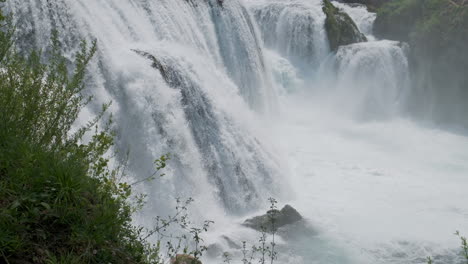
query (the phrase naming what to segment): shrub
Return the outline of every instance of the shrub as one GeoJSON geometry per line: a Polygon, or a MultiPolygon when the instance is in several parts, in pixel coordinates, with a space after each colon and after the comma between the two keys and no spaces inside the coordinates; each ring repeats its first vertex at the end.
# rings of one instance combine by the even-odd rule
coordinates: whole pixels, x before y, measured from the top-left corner
{"type": "Polygon", "coordinates": [[[108,105],[104,105],[100,115],[72,134],[71,130],[80,111],[92,98],[83,96],[86,67],[96,50],[96,42],[89,46],[83,41],[73,65],[69,67],[60,52],[60,46],[56,33],[52,40],[52,51],[47,64],[41,62],[41,52],[32,52],[26,57],[19,55],[13,47],[13,30],[11,19],[1,16],[0,47],[0,260],[9,263],[143,263],[156,262],[153,249],[141,236],[142,228],[131,225],[131,214],[138,208],[130,202],[131,186],[117,180],[121,177],[119,168],[113,170],[109,168],[106,154],[113,145],[113,136],[110,129],[111,117],[101,130],[98,125],[108,105]],[[83,143],[83,135],[93,132],[93,136],[88,143],[83,143]]]}
{"type": "MultiPolygon", "coordinates": [[[[93,98],[82,95],[85,88],[86,67],[96,51],[96,41],[90,47],[84,40],[73,64],[62,56],[57,32],[52,33],[51,50],[47,57],[47,63],[43,62],[41,52],[34,51],[24,56],[25,50],[20,55],[14,48],[14,29],[9,18],[2,16],[0,7],[0,212],[0,263],[114,263],[165,263],[170,259],[176,261],[182,257],[197,262],[206,250],[201,235],[207,231],[212,221],[205,221],[200,228],[190,222],[187,208],[192,199],[182,202],[177,198],[176,214],[164,219],[157,216],[154,228],[149,230],[132,224],[132,214],[142,207],[144,197],[132,195],[132,186],[155,178],[166,165],[169,156],[165,155],[155,161],[155,174],[130,184],[122,182],[124,167],[110,168],[108,154],[113,147],[112,117],[104,118],[108,105],[103,105],[102,111],[85,125],[72,131],[79,113],[93,98]],[[181,235],[170,233],[174,225],[181,230],[181,235]],[[147,239],[156,235],[156,244],[150,244],[147,239]],[[91,135],[91,139],[85,142],[84,135],[91,135]]],[[[262,235],[262,247],[252,247],[251,262],[256,251],[262,254],[261,263],[265,263],[267,254],[272,264],[276,257],[274,236],[269,248],[265,231],[262,235]]],[[[246,250],[244,242],[244,263],[251,263],[246,260],[246,250]]],[[[271,200],[273,210],[277,201],[271,200]]]]}

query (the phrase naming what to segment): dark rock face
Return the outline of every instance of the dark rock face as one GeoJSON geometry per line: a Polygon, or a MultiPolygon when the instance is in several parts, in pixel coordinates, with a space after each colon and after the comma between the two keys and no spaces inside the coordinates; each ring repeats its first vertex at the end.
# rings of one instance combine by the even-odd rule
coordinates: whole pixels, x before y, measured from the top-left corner
{"type": "Polygon", "coordinates": [[[264,230],[268,232],[276,232],[281,227],[291,224],[295,223],[303,219],[301,215],[290,205],[286,205],[280,210],[269,210],[266,214],[248,219],[243,223],[243,225],[254,229],[259,231],[264,230]]]}
{"type": "Polygon", "coordinates": [[[352,44],[354,43],[363,42],[367,41],[366,37],[361,33],[353,20],[347,14],[336,7],[328,0],[323,0],[323,10],[326,15],[325,26],[331,50],[336,51],[339,46],[352,44]]]}

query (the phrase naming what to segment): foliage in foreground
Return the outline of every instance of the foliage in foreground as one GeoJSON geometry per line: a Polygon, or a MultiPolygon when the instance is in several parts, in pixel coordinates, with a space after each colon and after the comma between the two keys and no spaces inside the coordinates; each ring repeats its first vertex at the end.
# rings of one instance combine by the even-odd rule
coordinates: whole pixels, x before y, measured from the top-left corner
{"type": "MultiPolygon", "coordinates": [[[[187,208],[192,199],[182,202],[178,199],[175,215],[164,218],[156,217],[154,229],[148,230],[132,224],[132,216],[143,204],[143,197],[132,197],[132,186],[155,178],[160,170],[164,168],[169,157],[165,155],[156,161],[154,174],[130,185],[121,180],[125,175],[122,167],[110,169],[108,155],[113,145],[113,134],[110,129],[111,116],[105,123],[103,117],[109,105],[104,105],[101,113],[86,125],[77,129],[75,125],[80,111],[93,99],[83,95],[87,66],[96,51],[96,42],[89,47],[86,42],[81,42],[81,50],[76,54],[75,63],[71,65],[61,54],[57,33],[53,34],[50,52],[47,56],[47,63],[42,62],[43,55],[39,52],[32,52],[26,56],[18,54],[14,47],[14,32],[11,20],[0,15],[1,28],[0,33],[0,263],[165,263],[171,259],[177,264],[180,258],[196,263],[206,250],[201,234],[207,231],[212,221],[206,221],[200,228],[190,222],[187,208]],[[155,237],[155,245],[148,242],[151,237],[155,237]],[[181,232],[173,233],[173,226],[181,232]],[[103,123],[107,124],[103,127],[98,126],[103,123]],[[90,140],[83,140],[90,135],[90,140]]],[[[246,255],[248,251],[244,242],[244,264],[253,263],[255,254],[261,252],[260,263],[266,263],[268,255],[272,264],[276,258],[274,237],[269,245],[263,231],[259,247],[253,247],[248,261],[246,255]]],[[[277,201],[271,200],[273,209],[277,201]]]]}
{"type": "Polygon", "coordinates": [[[130,203],[131,188],[124,183],[119,183],[120,171],[109,169],[106,155],[113,143],[113,136],[108,127],[98,128],[102,114],[75,132],[71,132],[80,111],[92,98],[83,96],[86,67],[96,50],[96,43],[89,47],[83,42],[72,67],[67,66],[67,61],[61,56],[59,42],[56,36],[52,40],[52,51],[46,64],[41,62],[41,53],[33,52],[25,57],[18,55],[13,46],[13,29],[10,20],[2,17],[2,29],[0,33],[0,262],[17,263],[150,263],[155,251],[141,237],[142,229],[131,224],[131,216],[136,207],[130,203]],[[83,143],[83,137],[90,132],[94,135],[88,143],[83,143]]]}

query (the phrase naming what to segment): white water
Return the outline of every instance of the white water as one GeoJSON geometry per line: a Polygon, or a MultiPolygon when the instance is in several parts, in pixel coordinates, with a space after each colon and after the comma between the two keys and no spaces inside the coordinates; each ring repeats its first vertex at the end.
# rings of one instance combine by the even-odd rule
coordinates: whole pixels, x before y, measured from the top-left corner
{"type": "Polygon", "coordinates": [[[321,1],[273,0],[274,1],[262,0],[249,0],[248,4],[254,15],[260,27],[262,36],[267,47],[276,50],[293,63],[299,66],[300,69],[308,73],[321,62],[328,53],[329,49],[324,28],[325,15],[321,8],[321,1]]]}
{"type": "Polygon", "coordinates": [[[212,207],[235,213],[253,209],[269,196],[271,190],[263,187],[281,180],[281,168],[274,154],[262,140],[256,124],[258,117],[253,114],[253,109],[261,113],[267,113],[276,109],[276,97],[270,73],[266,68],[261,46],[256,29],[246,9],[238,1],[230,1],[221,8],[216,0],[194,4],[186,0],[148,1],[115,0],[102,1],[88,0],[34,1],[12,0],[7,4],[15,15],[20,42],[41,48],[46,48],[52,29],[58,29],[65,49],[70,55],[75,50],[80,38],[97,38],[99,51],[90,70],[89,92],[97,95],[96,105],[112,100],[118,134],[118,146],[123,153],[130,148],[130,168],[136,178],[152,174],[153,160],[165,153],[173,154],[165,179],[146,188],[147,192],[154,194],[154,208],[171,207],[169,200],[174,196],[192,197],[201,199],[212,207]],[[151,66],[152,62],[132,50],[143,51],[155,57],[169,73],[165,76],[151,66]]]}
{"type": "MultiPolygon", "coordinates": [[[[408,66],[405,44],[384,40],[376,40],[371,34],[375,14],[368,13],[364,6],[334,3],[352,17],[361,31],[366,34],[370,42],[355,44],[343,47],[323,61],[316,78],[305,81],[297,78],[294,67],[284,67],[282,63],[277,63],[275,68],[282,69],[287,80],[281,83],[296,84],[303,88],[288,88],[281,98],[282,110],[281,117],[274,129],[281,152],[287,154],[291,170],[290,177],[296,197],[291,202],[308,219],[318,234],[290,242],[293,256],[302,255],[302,259],[293,258],[284,262],[318,263],[426,263],[425,256],[436,256],[436,263],[460,263],[455,256],[459,241],[453,234],[455,230],[468,232],[467,179],[468,138],[429,127],[423,127],[403,117],[409,85],[408,66]]],[[[280,49],[276,49],[281,55],[288,56],[280,49]]]]}
{"type": "Polygon", "coordinates": [[[280,241],[280,263],[422,263],[427,255],[441,255],[441,263],[453,263],[452,254],[458,242],[451,234],[457,229],[467,234],[468,207],[466,201],[468,142],[466,137],[418,125],[404,116],[409,77],[405,46],[393,41],[374,39],[371,35],[374,15],[359,6],[336,5],[346,11],[371,41],[342,47],[334,54],[330,54],[323,25],[324,17],[319,0],[225,0],[222,8],[216,0],[203,1],[185,0],[61,0],[53,2],[44,0],[9,0],[8,7],[14,12],[22,47],[47,47],[51,29],[57,28],[68,55],[73,53],[80,38],[98,38],[99,51],[90,70],[89,90],[98,100],[85,111],[92,114],[101,103],[112,100],[118,134],[117,147],[122,151],[131,149],[130,170],[136,179],[152,174],[152,160],[169,151],[173,158],[163,179],[141,187],[149,196],[149,204],[138,220],[148,225],[156,214],[165,214],[173,205],[173,197],[194,197],[198,202],[195,207],[195,218],[216,220],[216,224],[206,239],[207,243],[217,242],[228,248],[220,235],[226,235],[236,241],[255,241],[258,234],[238,225],[245,217],[244,213],[260,209],[264,212],[267,197],[274,196],[282,202],[290,202],[306,217],[313,232],[280,241]],[[131,50],[138,50],[152,55],[164,69],[165,74],[152,67],[153,62],[131,50]]]}
{"type": "Polygon", "coordinates": [[[320,234],[312,240],[325,240],[323,252],[314,252],[310,258],[320,257],[322,261],[305,263],[424,263],[424,256],[435,255],[445,256],[437,263],[458,263],[450,258],[460,242],[453,234],[455,230],[467,232],[468,208],[466,204],[466,179],[468,151],[468,141],[465,137],[434,129],[422,128],[405,119],[398,119],[382,122],[357,122],[348,120],[339,115],[326,113],[318,106],[312,106],[306,96],[286,99],[287,107],[283,114],[285,120],[276,131],[279,139],[289,138],[281,142],[281,151],[287,153],[291,167],[291,180],[296,197],[291,203],[310,220],[320,234]]]}

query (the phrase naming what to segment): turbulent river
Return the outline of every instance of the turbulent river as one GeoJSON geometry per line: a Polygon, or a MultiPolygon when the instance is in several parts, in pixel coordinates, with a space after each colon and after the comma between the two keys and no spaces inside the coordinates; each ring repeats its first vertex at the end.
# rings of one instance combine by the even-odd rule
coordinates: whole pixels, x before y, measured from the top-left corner
{"type": "MultiPolygon", "coordinates": [[[[259,234],[240,225],[244,218],[266,211],[268,197],[291,204],[307,219],[306,231],[293,233],[278,240],[279,263],[357,264],[424,263],[426,256],[432,255],[441,263],[456,263],[455,251],[459,242],[452,234],[456,229],[468,234],[467,176],[468,137],[431,125],[430,120],[415,120],[406,113],[411,86],[406,44],[388,40],[378,40],[371,35],[375,15],[362,6],[332,2],[351,16],[369,41],[340,47],[335,53],[330,51],[324,25],[325,17],[320,0],[8,0],[6,5],[14,14],[20,49],[41,48],[47,51],[52,30],[57,29],[66,54],[71,59],[81,39],[98,39],[98,53],[90,66],[88,89],[97,98],[80,116],[84,123],[95,114],[101,104],[111,100],[117,134],[117,148],[120,153],[129,152],[129,174],[138,180],[152,174],[154,159],[169,152],[172,158],[163,178],[139,187],[139,191],[148,194],[148,204],[135,221],[150,226],[155,215],[171,213],[175,197],[194,197],[195,202],[192,214],[197,220],[210,219],[216,222],[204,241],[208,244],[218,243],[224,250],[231,250],[223,235],[234,241],[256,241],[259,234]]],[[[207,263],[221,263],[219,258],[203,260],[207,263]]]]}

